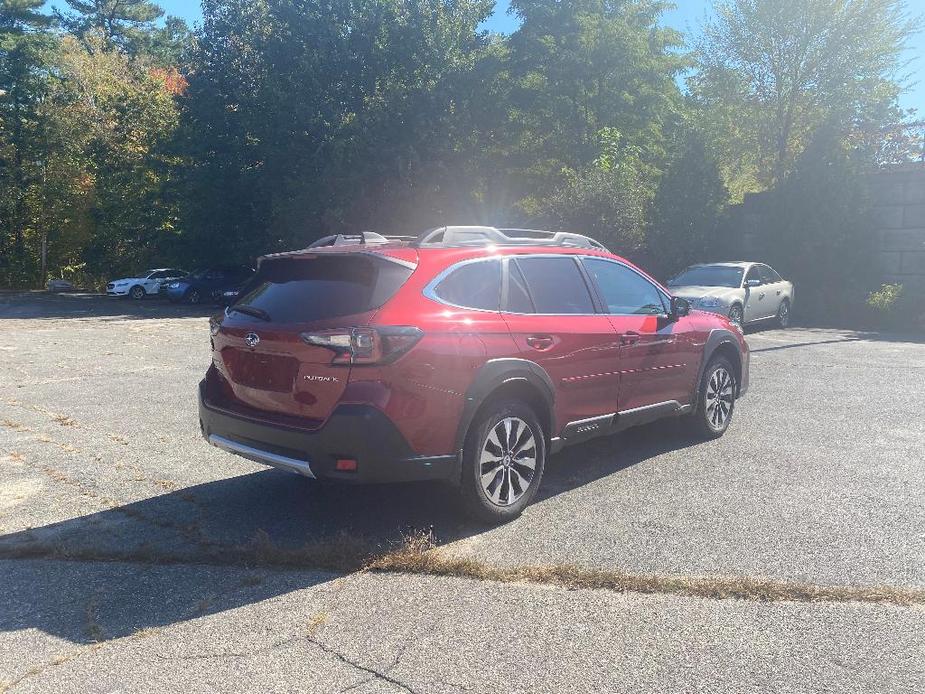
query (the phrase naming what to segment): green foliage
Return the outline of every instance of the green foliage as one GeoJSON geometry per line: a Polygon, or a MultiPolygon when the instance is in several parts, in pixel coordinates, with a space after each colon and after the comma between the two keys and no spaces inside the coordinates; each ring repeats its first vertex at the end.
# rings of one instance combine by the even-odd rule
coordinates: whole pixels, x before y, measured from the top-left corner
{"type": "Polygon", "coordinates": [[[771,244],[769,259],[776,270],[795,283],[801,314],[816,320],[831,322],[850,321],[863,305],[872,287],[876,285],[877,269],[870,260],[874,250],[873,227],[866,187],[861,174],[862,168],[843,142],[837,128],[823,127],[815,135],[797,161],[792,172],[773,194],[764,234],[771,244]]]}
{"type": "Polygon", "coordinates": [[[670,277],[690,264],[726,259],[728,254],[728,240],[724,234],[724,213],[729,196],[717,163],[707,148],[701,135],[696,130],[685,130],[674,150],[675,154],[660,181],[653,205],[647,243],[651,270],[661,277],[670,277]]]}
{"type": "Polygon", "coordinates": [[[888,315],[894,312],[903,293],[903,284],[894,283],[892,284],[882,284],[879,289],[870,293],[866,302],[869,307],[879,313],[888,315]]]}
{"type": "Polygon", "coordinates": [[[103,41],[90,37],[87,50],[73,38],[63,39],[57,67],[60,78],[51,94],[47,117],[57,142],[49,167],[51,183],[61,191],[52,201],[58,205],[66,201],[52,235],[60,241],[58,261],[64,265],[86,260],[89,272],[127,271],[155,256],[160,245],[172,243],[177,210],[165,188],[177,163],[166,147],[178,124],[179,112],[163,75],[119,52],[106,50],[103,41]]]}
{"type": "Polygon", "coordinates": [[[599,153],[599,134],[609,127],[620,133],[621,141],[640,150],[639,162],[657,168],[664,157],[664,128],[678,118],[682,101],[674,79],[686,62],[677,52],[682,42],[678,32],[658,26],[658,20],[668,3],[650,0],[578,0],[566,3],[555,0],[514,0],[510,6],[523,23],[510,39],[511,116],[509,165],[522,180],[522,193],[528,197],[527,206],[558,184],[562,169],[577,170],[587,166],[599,153]]]}
{"type": "Polygon", "coordinates": [[[195,204],[188,207],[189,241],[196,250],[214,246],[219,240],[232,256],[247,257],[272,249],[306,243],[324,232],[360,227],[408,232],[462,211],[473,201],[473,183],[461,178],[461,161],[478,142],[461,140],[456,123],[473,119],[467,99],[476,90],[471,76],[489,42],[475,31],[492,7],[486,0],[401,2],[397,0],[378,0],[362,3],[340,0],[325,6],[284,0],[254,2],[210,0],[204,4],[205,21],[186,105],[187,142],[197,161],[188,181],[195,204]]]}
{"type": "Polygon", "coordinates": [[[653,171],[646,165],[640,148],[630,143],[614,128],[605,128],[599,133],[600,155],[590,164],[577,171],[565,168],[562,173],[564,183],[550,194],[527,206],[527,212],[542,226],[556,230],[578,230],[603,242],[616,252],[631,256],[639,251],[644,243],[647,208],[651,199],[653,171]]]}
{"type": "Polygon", "coordinates": [[[145,42],[147,33],[154,29],[154,22],[164,14],[163,10],[151,0],[65,0],[70,12],[55,11],[55,15],[63,27],[72,34],[78,37],[89,35],[101,36],[107,47],[117,46],[131,52],[137,52],[138,44],[145,42]]]}
{"type": "Polygon", "coordinates": [[[48,151],[44,142],[45,128],[39,112],[49,84],[48,63],[54,47],[54,39],[47,31],[51,21],[40,12],[42,0],[0,0],[0,282],[9,285],[18,285],[28,281],[29,251],[26,240],[39,224],[43,213],[41,203],[45,160],[48,151]]]}
{"type": "Polygon", "coordinates": [[[776,0],[714,0],[715,19],[706,25],[698,48],[698,69],[690,80],[691,91],[700,109],[703,127],[721,159],[731,188],[737,193],[763,188],[782,181],[814,132],[824,123],[835,124],[846,136],[853,132],[857,140],[874,140],[869,156],[875,161],[883,128],[900,122],[903,116],[895,102],[902,88],[897,76],[904,44],[921,25],[908,16],[904,0],[803,0],[795,3],[776,0]]]}

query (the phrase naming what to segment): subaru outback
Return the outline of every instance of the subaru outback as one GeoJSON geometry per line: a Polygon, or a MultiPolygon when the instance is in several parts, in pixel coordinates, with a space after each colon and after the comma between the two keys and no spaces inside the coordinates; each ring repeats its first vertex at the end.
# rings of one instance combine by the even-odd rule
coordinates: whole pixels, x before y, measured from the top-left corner
{"type": "Polygon", "coordinates": [[[749,351],[740,330],[723,316],[694,310],[631,263],[609,252],[597,241],[577,234],[474,227],[443,227],[414,238],[391,239],[372,233],[326,240],[323,245],[262,257],[255,275],[236,302],[211,322],[212,363],[200,387],[200,427],[209,443],[245,458],[313,478],[362,483],[443,479],[457,487],[469,512],[484,522],[501,522],[518,516],[536,495],[548,456],[567,446],[665,417],[683,417],[700,437],[722,437],[748,384],[749,351]]]}

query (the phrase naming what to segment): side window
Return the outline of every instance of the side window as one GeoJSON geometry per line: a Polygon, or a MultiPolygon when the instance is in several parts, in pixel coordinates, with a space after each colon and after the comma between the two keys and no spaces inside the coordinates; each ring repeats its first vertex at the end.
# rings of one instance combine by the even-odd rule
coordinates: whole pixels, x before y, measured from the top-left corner
{"type": "Polygon", "coordinates": [[[434,288],[434,294],[441,300],[454,305],[468,308],[498,311],[500,306],[500,295],[501,285],[500,262],[495,259],[464,264],[453,270],[434,288]]]}
{"type": "Polygon", "coordinates": [[[544,314],[595,314],[593,302],[587,286],[575,260],[567,255],[560,257],[518,257],[515,262],[522,272],[537,313],[544,314]]]}
{"type": "Polygon", "coordinates": [[[526,281],[522,273],[515,262],[512,259],[508,264],[508,287],[506,301],[504,308],[505,311],[515,313],[534,313],[535,311],[532,300],[527,289],[526,281]]]}
{"type": "Polygon", "coordinates": [[[775,283],[781,280],[780,276],[772,269],[769,267],[762,264],[759,268],[760,277],[764,283],[775,283]]]}
{"type": "Polygon", "coordinates": [[[162,279],[170,275],[168,273],[163,271],[159,271],[150,274],[148,279],[162,279]]]}
{"type": "Polygon", "coordinates": [[[595,280],[610,313],[624,315],[631,314],[654,315],[662,314],[667,312],[661,293],[655,285],[626,266],[605,260],[595,259],[584,259],[584,263],[588,271],[595,280]]]}
{"type": "Polygon", "coordinates": [[[752,266],[749,270],[745,278],[745,282],[752,280],[761,280],[761,278],[758,266],[752,266]]]}

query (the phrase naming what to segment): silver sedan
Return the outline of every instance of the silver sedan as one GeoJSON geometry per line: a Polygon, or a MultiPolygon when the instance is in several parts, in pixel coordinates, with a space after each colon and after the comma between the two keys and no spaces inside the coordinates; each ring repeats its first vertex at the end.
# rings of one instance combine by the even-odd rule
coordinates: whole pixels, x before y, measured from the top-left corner
{"type": "Polygon", "coordinates": [[[774,320],[782,327],[789,326],[794,297],[794,286],[767,265],[749,261],[691,265],[667,283],[674,295],[688,300],[692,308],[726,315],[732,322],[743,325],[757,321],[774,320]]]}

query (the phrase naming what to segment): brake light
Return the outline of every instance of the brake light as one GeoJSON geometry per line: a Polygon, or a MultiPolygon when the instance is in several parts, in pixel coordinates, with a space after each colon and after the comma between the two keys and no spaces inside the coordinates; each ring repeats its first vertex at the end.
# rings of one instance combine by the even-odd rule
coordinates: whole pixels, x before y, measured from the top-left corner
{"type": "Polygon", "coordinates": [[[301,333],[300,338],[308,344],[326,348],[334,352],[333,364],[354,365],[388,363],[396,359],[416,344],[424,334],[419,328],[408,326],[386,326],[377,328],[349,328],[301,333]]]}

